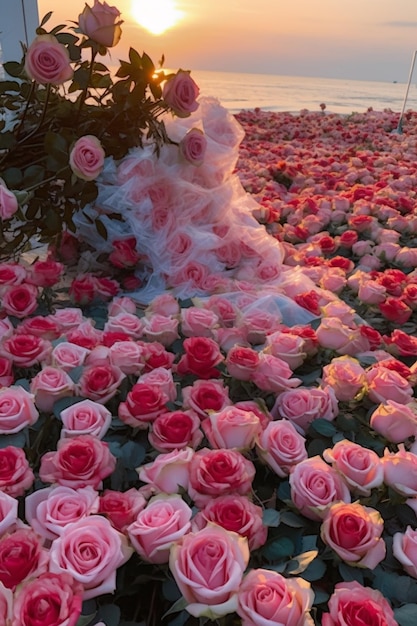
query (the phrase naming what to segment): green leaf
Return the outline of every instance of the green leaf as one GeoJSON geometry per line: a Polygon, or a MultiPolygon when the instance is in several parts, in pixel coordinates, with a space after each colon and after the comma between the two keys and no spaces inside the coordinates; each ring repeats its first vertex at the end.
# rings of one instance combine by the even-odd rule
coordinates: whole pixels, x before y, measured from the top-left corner
{"type": "Polygon", "coordinates": [[[49,20],[53,13],[54,12],[50,11],[46,13],[46,14],[43,18],[40,24],[41,27],[43,27],[49,20]]]}
{"type": "Polygon", "coordinates": [[[10,76],[15,77],[20,77],[22,73],[23,68],[22,64],[14,61],[10,61],[3,64],[4,71],[10,76]]]}
{"type": "Polygon", "coordinates": [[[24,170],[23,179],[23,183],[26,187],[30,187],[36,185],[44,180],[45,169],[40,165],[32,165],[24,170]]]}
{"type": "Polygon", "coordinates": [[[288,564],[286,570],[293,575],[297,575],[303,572],[311,563],[316,557],[318,553],[318,549],[315,549],[296,556],[288,564]]]}
{"type": "Polygon", "coordinates": [[[281,513],[281,522],[288,526],[292,528],[303,528],[306,524],[307,520],[296,514],[290,511],[285,511],[281,513]]]}
{"type": "Polygon", "coordinates": [[[14,81],[9,81],[5,80],[0,82],[0,93],[15,92],[19,92],[20,90],[20,85],[18,82],[14,81]]]}
{"type": "Polygon", "coordinates": [[[121,457],[123,461],[125,467],[129,469],[135,469],[141,465],[146,455],[146,450],[140,443],[130,440],[125,443],[121,448],[121,457]]]}
{"type": "Polygon", "coordinates": [[[170,579],[163,582],[162,587],[162,594],[165,599],[170,602],[175,602],[181,597],[181,593],[177,585],[174,580],[170,579]]]}
{"type": "Polygon", "coordinates": [[[295,547],[293,542],[289,538],[285,537],[280,537],[271,542],[267,544],[263,547],[262,552],[263,556],[270,561],[277,561],[281,560],[290,556],[294,553],[295,547]]]}
{"type": "Polygon", "coordinates": [[[280,513],[274,509],[268,508],[263,511],[263,516],[262,520],[264,525],[270,527],[278,527],[280,523],[280,513]]]}
{"type": "Polygon", "coordinates": [[[363,570],[359,568],[350,566],[345,563],[340,563],[338,568],[341,576],[344,581],[347,582],[357,581],[359,583],[363,585],[364,583],[364,579],[363,570]]]}
{"type": "Polygon", "coordinates": [[[322,580],[326,571],[327,567],[326,563],[322,560],[316,557],[308,566],[304,571],[302,577],[306,580],[310,582],[316,581],[318,580],[322,580]]]}
{"type": "Polygon", "coordinates": [[[76,626],[88,626],[94,618],[95,616],[95,614],[90,614],[92,615],[81,615],[78,620],[76,624],[76,626]]]}
{"type": "Polygon", "coordinates": [[[108,626],[118,626],[120,618],[121,613],[120,608],[116,605],[110,604],[100,606],[96,618],[97,620],[102,621],[108,626]]]}
{"type": "Polygon", "coordinates": [[[181,597],[175,602],[167,612],[163,615],[162,619],[171,614],[179,612],[184,610],[187,605],[187,600],[186,602],[185,598],[181,597]]]}
{"type": "Polygon", "coordinates": [[[107,240],[108,237],[108,233],[106,228],[102,221],[100,219],[96,219],[95,221],[95,225],[98,233],[104,240],[107,240]]]}
{"type": "Polygon", "coordinates": [[[26,431],[25,429],[17,433],[9,435],[0,435],[0,448],[5,448],[9,446],[12,446],[23,449],[27,444],[26,435],[26,431]]]}
{"type": "Polygon", "coordinates": [[[336,434],[337,430],[333,424],[333,423],[326,420],[322,418],[318,418],[311,423],[310,428],[316,432],[326,437],[331,437],[336,434]]]}
{"type": "Polygon", "coordinates": [[[129,58],[131,65],[135,68],[141,69],[142,67],[142,59],[138,52],[134,49],[131,47],[129,50],[129,58]]]}
{"type": "Polygon", "coordinates": [[[71,406],[85,399],[85,398],[78,396],[72,396],[68,397],[61,398],[54,403],[53,408],[53,412],[55,416],[59,419],[62,411],[71,406]]]}
{"type": "Polygon", "coordinates": [[[394,609],[394,616],[399,625],[400,626],[416,626],[417,610],[417,604],[406,604],[398,608],[394,609]]]}

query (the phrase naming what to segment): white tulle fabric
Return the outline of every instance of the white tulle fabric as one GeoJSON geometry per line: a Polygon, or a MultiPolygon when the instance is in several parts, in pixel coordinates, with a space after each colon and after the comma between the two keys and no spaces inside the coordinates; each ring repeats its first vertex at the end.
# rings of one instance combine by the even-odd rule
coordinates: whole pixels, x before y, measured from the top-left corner
{"type": "MultiPolygon", "coordinates": [[[[99,254],[111,252],[113,241],[134,235],[138,253],[145,259],[137,273],[146,285],[136,296],[145,303],[166,289],[171,289],[178,298],[186,298],[219,292],[232,294],[243,290],[254,291],[277,302],[284,254],[280,244],[269,235],[252,215],[259,205],[243,188],[238,177],[234,172],[244,131],[235,118],[214,98],[201,98],[198,110],[187,119],[166,117],[165,122],[168,135],[173,142],[179,143],[189,129],[198,128],[203,131],[207,140],[207,149],[203,164],[196,167],[181,157],[177,145],[164,145],[157,158],[152,145],[132,150],[120,163],[108,158],[99,180],[99,193],[94,205],[90,205],[76,215],[75,220],[79,239],[88,243],[99,254]],[[103,223],[108,233],[107,241],[101,238],[94,223],[98,219],[103,223]]],[[[272,305],[289,309],[293,323],[307,322],[312,316],[281,294],[280,304],[272,305]]],[[[309,281],[300,274],[298,280],[306,281],[307,289],[309,281]]]]}

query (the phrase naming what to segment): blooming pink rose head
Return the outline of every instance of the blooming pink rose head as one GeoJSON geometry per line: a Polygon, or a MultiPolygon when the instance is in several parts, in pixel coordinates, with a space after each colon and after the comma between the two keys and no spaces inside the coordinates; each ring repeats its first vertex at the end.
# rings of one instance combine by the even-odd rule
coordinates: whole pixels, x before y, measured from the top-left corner
{"type": "Polygon", "coordinates": [[[39,410],[47,412],[51,412],[56,401],[62,398],[74,396],[75,390],[75,384],[69,375],[64,371],[59,368],[50,366],[46,366],[31,379],[30,389],[33,394],[35,399],[35,403],[39,410]]]}
{"type": "Polygon", "coordinates": [[[241,617],[243,626],[263,626],[269,624],[280,624],[288,626],[300,626],[308,623],[307,619],[314,600],[314,594],[309,583],[301,578],[287,578],[274,571],[262,569],[252,569],[244,578],[239,589],[237,614],[241,617]]]}
{"type": "Polygon", "coordinates": [[[107,47],[114,47],[119,41],[122,33],[121,28],[122,21],[118,19],[120,15],[119,9],[109,6],[106,2],[102,2],[95,0],[92,7],[86,4],[83,12],[79,15],[78,22],[81,32],[92,40],[101,45],[107,47]]]}
{"type": "Polygon", "coordinates": [[[384,437],[389,441],[395,443],[399,443],[403,442],[410,437],[417,435],[417,412],[413,404],[404,404],[396,402],[392,400],[387,400],[379,405],[373,412],[370,418],[370,426],[378,433],[384,437]]]}
{"type": "Polygon", "coordinates": [[[35,406],[34,395],[26,391],[23,387],[17,386],[12,386],[8,388],[4,387],[0,388],[0,434],[12,434],[18,432],[24,428],[33,424],[37,421],[39,414],[35,406]]]}
{"type": "Polygon", "coordinates": [[[182,157],[192,165],[199,166],[203,164],[207,146],[207,140],[203,131],[197,128],[191,128],[186,134],[179,143],[179,150],[182,157]]]}
{"type": "Polygon", "coordinates": [[[18,208],[18,202],[15,194],[7,188],[3,181],[0,178],[0,218],[3,220],[7,220],[11,218],[16,212],[18,208]]]}
{"type": "Polygon", "coordinates": [[[237,607],[237,593],[249,559],[249,552],[247,540],[239,535],[228,531],[219,526],[210,524],[205,528],[195,533],[189,533],[183,536],[182,540],[172,545],[169,562],[169,567],[180,590],[187,603],[186,610],[195,617],[204,616],[214,619],[236,611],[237,607]]]}
{"type": "Polygon", "coordinates": [[[384,403],[390,400],[400,404],[408,404],[413,396],[413,391],[409,382],[399,373],[384,366],[383,361],[380,366],[371,367],[366,374],[366,378],[368,390],[368,396],[370,400],[376,403],[384,403]]]}
{"type": "Polygon", "coordinates": [[[200,417],[205,418],[212,411],[217,412],[224,408],[232,404],[228,394],[228,389],[221,380],[195,380],[192,386],[187,386],[182,388],[183,403],[183,407],[193,409],[200,417]]]}
{"type": "Polygon", "coordinates": [[[25,70],[27,74],[31,79],[43,84],[48,84],[59,85],[71,79],[73,75],[73,70],[70,64],[70,57],[67,49],[63,44],[59,43],[55,36],[48,34],[43,34],[36,37],[27,50],[25,60],[25,70]]]}
{"type": "Polygon", "coordinates": [[[257,453],[260,459],[268,465],[278,476],[282,478],[290,474],[291,468],[307,458],[306,441],[304,437],[298,432],[292,422],[285,419],[270,422],[258,438],[257,447],[257,453]]]}
{"type": "Polygon", "coordinates": [[[260,356],[260,361],[258,366],[252,376],[252,382],[261,390],[273,392],[280,392],[290,388],[298,387],[301,383],[301,380],[297,378],[292,378],[292,371],[289,365],[283,360],[270,354],[262,353],[260,356]]]}
{"type": "Polygon", "coordinates": [[[105,365],[93,365],[84,369],[78,383],[80,395],[100,404],[104,404],[117,393],[118,388],[126,375],[116,366],[103,364],[105,365]]]}
{"type": "Polygon", "coordinates": [[[170,77],[165,83],[163,89],[163,98],[166,103],[178,117],[183,118],[187,117],[193,112],[197,110],[198,106],[197,99],[200,91],[197,85],[191,77],[189,71],[179,70],[176,74],[170,77]]]}
{"type": "Polygon", "coordinates": [[[324,419],[331,421],[338,415],[338,402],[335,393],[331,387],[327,386],[323,388],[315,388],[299,387],[295,389],[290,389],[279,394],[271,411],[272,415],[277,418],[284,418],[291,421],[301,432],[305,432],[313,421],[318,418],[324,419]]]}
{"type": "Polygon", "coordinates": [[[357,624],[381,626],[398,626],[398,622],[395,620],[393,611],[389,603],[378,590],[363,586],[356,581],[342,582],[336,584],[333,593],[328,602],[329,613],[322,614],[322,626],[338,626],[342,624],[357,624]]]}
{"type": "Polygon", "coordinates": [[[151,444],[154,448],[160,452],[169,452],[178,449],[182,449],[188,446],[197,449],[203,438],[203,434],[200,428],[200,420],[197,414],[192,411],[169,411],[158,416],[153,422],[148,436],[151,444]]]}
{"type": "Polygon", "coordinates": [[[366,373],[360,364],[358,360],[348,356],[343,356],[332,359],[330,363],[324,366],[322,376],[323,384],[331,387],[339,401],[348,401],[361,398],[364,394],[366,390],[366,373]]]}
{"type": "Polygon", "coordinates": [[[83,599],[86,600],[107,593],[113,593],[116,588],[116,570],[127,561],[133,553],[133,549],[129,545],[126,537],[114,529],[107,519],[98,515],[91,515],[66,526],[61,536],[53,541],[50,550],[50,572],[60,574],[68,573],[83,586],[83,599]]]}
{"type": "Polygon", "coordinates": [[[406,497],[417,498],[417,455],[410,451],[405,450],[404,446],[400,444],[397,452],[390,452],[386,449],[381,460],[384,476],[384,483],[389,486],[397,492],[406,497]]]}
{"type": "Polygon", "coordinates": [[[262,430],[261,422],[258,416],[254,413],[235,406],[223,408],[219,413],[210,413],[208,417],[202,422],[202,427],[211,447],[219,449],[222,448],[243,450],[247,450],[253,447],[262,430]]]}
{"type": "Polygon", "coordinates": [[[380,458],[374,451],[348,440],[340,440],[333,447],[328,449],[323,452],[323,456],[326,461],[332,464],[335,469],[341,474],[348,485],[351,491],[359,495],[370,496],[372,488],[378,487],[383,483],[384,477],[383,467],[380,458]]]}
{"type": "Polygon", "coordinates": [[[22,319],[28,316],[34,312],[38,305],[37,299],[38,297],[38,290],[36,286],[26,283],[8,286],[6,290],[2,292],[2,300],[1,305],[7,315],[10,315],[22,319]]]}
{"type": "Polygon", "coordinates": [[[133,488],[125,492],[121,492],[112,490],[105,490],[99,500],[99,513],[108,518],[114,528],[120,532],[125,532],[126,528],[134,521],[141,510],[145,507],[146,503],[145,497],[137,489],[133,488]]]}
{"type": "Polygon", "coordinates": [[[0,540],[0,580],[7,588],[15,590],[17,586],[27,579],[36,577],[47,571],[49,556],[47,550],[42,548],[39,536],[29,527],[21,527],[9,534],[2,536],[0,540]]]}
{"type": "Polygon", "coordinates": [[[394,534],[393,541],[393,552],[395,557],[401,564],[406,573],[415,578],[417,578],[417,531],[408,525],[404,533],[399,532],[394,534]]]}
{"type": "Polygon", "coordinates": [[[182,489],[188,489],[190,477],[190,464],[195,452],[192,448],[188,447],[183,449],[174,451],[164,454],[159,454],[155,460],[138,468],[138,472],[140,480],[149,484],[156,492],[173,493],[177,493],[182,489]]]}
{"type": "Polygon", "coordinates": [[[95,180],[102,170],[104,163],[105,153],[98,138],[92,135],[85,135],[77,140],[71,149],[69,161],[71,169],[77,177],[87,181],[95,180]]]}
{"type": "Polygon", "coordinates": [[[61,411],[60,416],[62,421],[63,427],[61,431],[61,438],[68,437],[74,437],[83,434],[93,435],[99,439],[103,438],[110,426],[112,418],[111,412],[101,404],[87,399],[71,405],[61,411]]]}
{"type": "Polygon", "coordinates": [[[13,497],[18,497],[24,495],[25,491],[31,487],[35,478],[24,451],[20,448],[13,446],[8,446],[0,449],[0,490],[13,497]]]}

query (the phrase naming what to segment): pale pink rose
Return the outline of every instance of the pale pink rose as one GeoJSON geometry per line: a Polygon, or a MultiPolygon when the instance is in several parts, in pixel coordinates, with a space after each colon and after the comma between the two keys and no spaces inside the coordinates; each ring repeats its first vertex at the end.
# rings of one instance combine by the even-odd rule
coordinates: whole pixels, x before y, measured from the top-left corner
{"type": "Polygon", "coordinates": [[[256,505],[246,497],[235,494],[230,494],[211,499],[207,503],[204,508],[195,515],[192,520],[192,531],[195,532],[204,528],[210,523],[216,524],[231,532],[235,532],[242,536],[247,538],[250,551],[255,550],[265,544],[267,537],[268,529],[263,523],[263,511],[261,507],[256,505]]]}
{"type": "Polygon", "coordinates": [[[179,338],[178,328],[179,324],[178,320],[174,318],[165,316],[158,314],[154,314],[150,317],[144,317],[143,335],[150,341],[157,341],[166,347],[169,347],[175,340],[179,338]]]}
{"type": "Polygon", "coordinates": [[[13,366],[12,361],[7,358],[3,356],[0,356],[0,387],[9,387],[13,384],[15,377],[13,371],[13,366]]]}
{"type": "MultiPolygon", "coordinates": [[[[86,367],[101,366],[108,366],[110,359],[110,348],[104,345],[97,345],[89,351],[84,363],[86,367]]],[[[110,363],[113,365],[115,363],[110,363]]]]}
{"type": "Polygon", "coordinates": [[[283,478],[289,474],[292,468],[308,457],[305,445],[306,440],[296,429],[292,422],[285,419],[280,420],[270,422],[259,437],[257,445],[257,453],[260,459],[268,465],[279,477],[283,478]]]}
{"type": "Polygon", "coordinates": [[[75,328],[67,330],[66,333],[67,341],[91,350],[102,342],[103,335],[103,331],[95,328],[91,319],[86,321],[83,321],[75,328]]]}
{"type": "Polygon", "coordinates": [[[247,540],[239,535],[225,530],[221,527],[216,525],[210,525],[195,533],[188,533],[181,540],[172,546],[169,562],[169,567],[180,590],[187,603],[186,610],[195,617],[205,616],[212,620],[237,611],[237,594],[243,575],[249,560],[249,552],[247,540]]]}
{"type": "Polygon", "coordinates": [[[225,363],[230,375],[238,380],[250,381],[259,364],[260,360],[259,353],[252,348],[236,344],[228,350],[225,363]]]}
{"type": "Polygon", "coordinates": [[[18,208],[18,202],[15,194],[7,188],[3,180],[0,178],[0,218],[3,220],[7,220],[11,218],[16,212],[18,208]]]}
{"type": "Polygon", "coordinates": [[[222,350],[227,353],[235,346],[246,347],[251,347],[247,339],[247,329],[244,327],[238,328],[234,327],[230,328],[223,328],[221,327],[214,330],[214,337],[216,341],[222,350]]]}
{"type": "Polygon", "coordinates": [[[223,326],[230,327],[234,323],[237,317],[238,312],[236,308],[233,303],[226,298],[218,295],[214,295],[209,298],[203,305],[210,310],[215,312],[223,326]]]}
{"type": "Polygon", "coordinates": [[[10,532],[14,529],[18,519],[18,500],[15,498],[0,490],[0,536],[3,536],[6,532],[10,532]]]}
{"type": "Polygon", "coordinates": [[[275,331],[280,327],[281,321],[280,317],[267,311],[249,309],[249,311],[243,315],[239,321],[239,327],[245,328],[248,342],[252,344],[264,344],[266,340],[267,335],[275,331]]]}
{"type": "Polygon", "coordinates": [[[33,484],[35,477],[23,450],[13,446],[8,446],[0,449],[0,490],[10,496],[15,497],[23,496],[26,490],[28,490],[33,484]]]}
{"type": "Polygon", "coordinates": [[[1,306],[7,315],[16,317],[22,319],[28,316],[34,312],[38,305],[38,288],[35,286],[28,283],[21,284],[7,286],[2,293],[1,306]]]}
{"type": "Polygon", "coordinates": [[[69,330],[77,328],[84,321],[82,310],[78,308],[67,307],[65,308],[56,310],[52,317],[59,325],[63,333],[69,330]]]}
{"type": "Polygon", "coordinates": [[[64,271],[64,265],[61,263],[48,258],[49,259],[42,260],[38,259],[29,268],[28,282],[40,287],[51,287],[58,283],[64,271]]]}
{"type": "Polygon", "coordinates": [[[155,460],[142,466],[137,469],[140,480],[151,485],[156,492],[169,493],[178,493],[183,489],[187,490],[189,485],[191,461],[194,455],[194,450],[189,447],[179,450],[175,450],[169,453],[158,455],[155,460]]]}
{"type": "Polygon", "coordinates": [[[108,518],[113,527],[120,532],[125,533],[126,529],[136,518],[139,513],[146,505],[146,501],[144,495],[138,489],[132,488],[124,492],[120,492],[112,490],[105,490],[99,500],[99,508],[98,512],[108,518]]]}
{"type": "Polygon", "coordinates": [[[113,317],[121,313],[125,313],[136,314],[136,304],[134,300],[127,296],[117,296],[111,301],[108,306],[108,313],[109,317],[113,317]]]}
{"type": "Polygon", "coordinates": [[[144,348],[136,342],[128,340],[130,341],[117,341],[110,347],[106,358],[110,359],[111,364],[117,367],[125,374],[139,376],[145,366],[144,357],[144,348]]]}
{"type": "Polygon", "coordinates": [[[73,74],[73,70],[70,64],[70,57],[67,49],[63,44],[59,43],[55,36],[48,34],[43,34],[37,36],[32,42],[26,53],[25,60],[25,71],[29,77],[39,83],[57,85],[61,84],[72,78],[73,74]]]}
{"type": "Polygon", "coordinates": [[[161,367],[168,369],[172,367],[176,356],[174,353],[167,351],[163,345],[158,342],[152,342],[152,343],[141,341],[136,342],[140,345],[143,350],[143,360],[145,364],[144,372],[149,372],[156,368],[161,367]]]}
{"type": "Polygon", "coordinates": [[[172,494],[162,494],[152,498],[144,509],[140,511],[135,520],[127,529],[127,533],[134,548],[141,558],[151,563],[158,564],[168,563],[171,545],[179,540],[190,531],[192,511],[180,495],[172,494]]]}
{"type": "Polygon", "coordinates": [[[313,421],[319,418],[331,421],[336,417],[339,411],[338,406],[338,402],[334,391],[331,387],[327,386],[323,388],[310,388],[300,387],[285,391],[278,395],[271,412],[276,419],[283,418],[291,421],[301,432],[305,432],[313,421]]]}
{"type": "Polygon", "coordinates": [[[34,491],[25,498],[25,517],[33,529],[42,537],[47,540],[52,540],[61,535],[67,525],[87,516],[98,512],[99,506],[99,496],[97,491],[90,486],[77,489],[58,485],[51,487],[45,488],[34,491]]]}
{"type": "Polygon", "coordinates": [[[310,622],[310,611],[314,598],[314,593],[309,583],[303,579],[296,577],[286,578],[277,572],[264,569],[252,569],[244,577],[239,589],[237,613],[242,618],[242,626],[268,626],[274,624],[281,624],[287,626],[307,626],[310,622]]]}
{"type": "Polygon", "coordinates": [[[137,382],[158,387],[168,399],[169,401],[173,402],[177,396],[176,384],[174,382],[172,371],[163,367],[155,368],[151,371],[142,374],[137,382]]]}
{"type": "Polygon", "coordinates": [[[330,504],[339,501],[350,502],[351,498],[348,486],[339,473],[334,469],[323,461],[321,457],[315,456],[302,461],[292,468],[289,479],[291,490],[291,499],[301,514],[313,520],[318,521],[323,518],[330,504]]]}
{"type": "Polygon", "coordinates": [[[336,299],[322,306],[322,313],[323,317],[337,319],[342,324],[351,328],[354,328],[355,324],[355,316],[356,314],[354,309],[342,301],[336,299]]]}
{"type": "Polygon", "coordinates": [[[228,394],[228,388],[224,386],[223,380],[196,380],[192,386],[182,387],[183,408],[190,408],[196,412],[200,417],[205,418],[212,411],[218,412],[225,407],[232,404],[228,394]]]}
{"type": "Polygon", "coordinates": [[[218,316],[210,310],[198,307],[189,307],[181,310],[181,331],[184,336],[189,337],[203,336],[208,337],[213,337],[213,331],[219,324],[218,316]]]}
{"type": "Polygon", "coordinates": [[[370,426],[377,432],[388,440],[394,443],[400,443],[409,438],[417,435],[417,412],[411,408],[413,405],[399,403],[392,400],[388,400],[380,404],[373,412],[370,418],[370,426]]]}
{"type": "Polygon", "coordinates": [[[171,108],[175,115],[181,118],[187,117],[193,112],[197,110],[198,106],[197,100],[199,93],[199,89],[197,85],[191,77],[189,71],[179,70],[176,74],[168,79],[164,84],[162,96],[167,105],[171,108]]]}
{"type": "Polygon", "coordinates": [[[29,426],[34,424],[38,420],[39,414],[35,406],[34,395],[26,391],[23,387],[17,386],[12,386],[8,388],[4,387],[0,388],[0,435],[6,435],[16,433],[29,426]]]}
{"type": "Polygon", "coordinates": [[[6,318],[0,319],[0,340],[8,339],[12,336],[14,332],[14,328],[12,322],[8,319],[10,318],[4,317],[6,318]]]}
{"type": "Polygon", "coordinates": [[[381,460],[384,476],[384,483],[389,486],[397,492],[406,497],[417,497],[417,455],[410,451],[406,451],[401,443],[397,452],[390,452],[386,449],[381,460]]]}
{"type": "Polygon", "coordinates": [[[104,332],[121,332],[132,337],[134,339],[139,339],[142,337],[144,324],[142,320],[134,314],[121,312],[115,316],[109,318],[104,327],[104,332]]]}
{"type": "Polygon", "coordinates": [[[26,580],[37,577],[48,570],[49,555],[47,550],[43,548],[39,536],[29,527],[23,526],[1,537],[0,542],[0,582],[7,588],[14,590],[26,580]]]}
{"type": "Polygon", "coordinates": [[[387,293],[386,287],[379,283],[373,280],[369,279],[370,280],[365,280],[360,284],[358,294],[358,298],[363,302],[370,305],[378,304],[385,301],[387,293]]]}
{"type": "Polygon", "coordinates": [[[202,428],[206,436],[211,447],[217,449],[223,448],[228,449],[248,450],[254,447],[256,441],[262,430],[261,422],[258,416],[254,413],[235,406],[224,407],[220,412],[211,412],[207,418],[202,422],[202,428]]]}
{"type": "Polygon", "coordinates": [[[346,285],[347,279],[344,271],[340,268],[332,267],[328,268],[322,276],[320,282],[320,287],[326,290],[328,290],[335,294],[340,294],[346,285]]]}
{"type": "Polygon", "coordinates": [[[405,572],[410,576],[417,579],[417,530],[412,528],[412,527],[408,525],[404,533],[399,532],[394,534],[393,539],[393,553],[396,558],[401,564],[405,572]]]}
{"type": "Polygon", "coordinates": [[[200,428],[200,419],[198,415],[192,411],[185,411],[179,410],[163,413],[156,418],[151,425],[151,430],[148,435],[149,443],[158,451],[164,453],[189,447],[197,449],[203,438],[203,434],[200,428]]]}
{"type": "Polygon", "coordinates": [[[283,360],[270,354],[260,353],[260,361],[258,366],[252,377],[252,381],[259,389],[275,393],[299,386],[301,384],[301,380],[297,378],[291,378],[292,371],[288,364],[283,360]]]}
{"type": "Polygon", "coordinates": [[[106,2],[102,2],[95,0],[92,7],[86,4],[83,11],[79,16],[78,21],[79,27],[82,33],[95,42],[107,48],[113,47],[119,42],[122,32],[120,27],[123,22],[119,20],[120,14],[119,10],[115,7],[109,6],[106,2]]]}
{"type": "Polygon", "coordinates": [[[316,332],[316,334],[319,344],[324,348],[335,351],[340,354],[354,356],[359,352],[365,351],[369,348],[369,344],[367,340],[360,332],[358,327],[353,328],[340,322],[337,317],[323,318],[316,332]]]}
{"type": "MultiPolygon", "coordinates": [[[[13,262],[2,262],[0,265],[0,287],[3,288],[4,286],[23,283],[27,277],[28,273],[28,270],[20,264],[13,262]]],[[[2,183],[0,178],[0,180],[0,186],[2,183]]]]}
{"type": "Polygon", "coordinates": [[[357,624],[381,626],[398,626],[398,622],[395,620],[393,611],[389,603],[378,590],[363,586],[356,581],[342,582],[336,584],[333,593],[328,602],[329,613],[322,614],[322,626],[339,626],[351,624],[357,624]]]}
{"type": "Polygon", "coordinates": [[[199,166],[203,164],[207,146],[207,140],[203,131],[197,128],[191,128],[180,141],[179,146],[179,150],[182,157],[193,166],[199,166]]]}
{"type": "Polygon", "coordinates": [[[85,367],[78,382],[79,395],[83,396],[101,404],[104,404],[116,394],[126,375],[117,367],[112,365],[93,366],[85,367]]]}
{"type": "Polygon", "coordinates": [[[191,460],[188,492],[195,505],[200,508],[215,496],[224,495],[234,493],[241,495],[247,495],[251,490],[255,472],[255,465],[238,451],[225,449],[215,450],[204,448],[195,453],[191,460]]]}
{"type": "Polygon", "coordinates": [[[266,341],[266,345],[264,352],[272,354],[273,356],[277,357],[286,362],[290,366],[291,370],[294,370],[301,366],[307,355],[303,348],[305,343],[302,337],[289,333],[285,333],[277,331],[267,336],[266,341]]]}
{"type": "Polygon", "coordinates": [[[50,366],[46,366],[31,380],[30,387],[30,392],[34,395],[36,407],[41,411],[52,412],[54,403],[61,398],[74,396],[75,390],[75,384],[69,375],[64,371],[58,368],[50,366]]]}
{"type": "Polygon", "coordinates": [[[51,573],[69,573],[75,580],[84,586],[83,600],[114,592],[116,588],[116,570],[128,560],[134,551],[129,545],[126,537],[114,529],[107,519],[98,515],[91,515],[66,526],[60,536],[52,542],[50,550],[50,563],[49,568],[51,573]]]}
{"type": "Polygon", "coordinates": [[[383,466],[379,457],[375,452],[349,440],[342,440],[337,442],[334,446],[323,451],[323,458],[329,463],[341,474],[351,490],[356,494],[370,497],[371,489],[381,486],[384,480],[384,475],[383,466]]]}
{"type": "Polygon", "coordinates": [[[82,585],[68,574],[43,573],[37,578],[20,587],[15,596],[13,607],[13,623],[17,626],[37,626],[39,622],[39,615],[42,615],[42,626],[76,626],[82,609],[82,585]]]}
{"type": "Polygon", "coordinates": [[[112,418],[111,412],[101,404],[87,399],[71,405],[61,411],[60,416],[62,423],[61,438],[75,437],[79,435],[91,435],[101,440],[107,432],[111,424],[112,418]]]}
{"type": "Polygon", "coordinates": [[[383,519],[377,510],[363,506],[359,503],[350,503],[339,502],[331,505],[321,526],[320,534],[324,543],[334,550],[339,557],[349,565],[373,569],[385,558],[386,550],[385,542],[381,537],[384,527],[383,519]]]}
{"type": "Polygon", "coordinates": [[[169,293],[165,293],[155,297],[145,310],[145,315],[152,314],[157,314],[165,316],[177,316],[180,312],[180,307],[176,298],[169,293]]]}
{"type": "Polygon", "coordinates": [[[332,359],[331,362],[323,367],[322,376],[322,381],[323,385],[331,387],[339,401],[349,401],[362,398],[366,390],[367,375],[365,371],[357,360],[349,356],[343,356],[332,359]]]}
{"type": "Polygon", "coordinates": [[[402,247],[399,247],[397,251],[396,255],[394,259],[395,264],[408,268],[415,268],[417,265],[417,251],[415,248],[411,248],[406,246],[402,247]]]}
{"type": "Polygon", "coordinates": [[[58,367],[64,371],[67,372],[76,367],[83,365],[90,351],[87,349],[72,343],[64,341],[57,344],[53,349],[51,354],[52,364],[53,366],[58,367]]]}
{"type": "MultiPolygon", "coordinates": [[[[1,582],[0,585],[0,623],[7,625],[11,623],[12,618],[13,596],[13,592],[5,587],[1,582]]],[[[80,613],[81,611],[81,602],[80,604],[80,613]]]]}
{"type": "Polygon", "coordinates": [[[108,444],[101,441],[90,435],[80,435],[74,438],[59,439],[56,451],[47,452],[42,456],[39,474],[42,481],[46,483],[57,483],[61,485],[76,488],[91,486],[95,488],[100,488],[103,480],[114,471],[116,464],[116,459],[110,452],[108,444]]]}
{"type": "Polygon", "coordinates": [[[379,366],[373,367],[366,372],[366,376],[368,396],[371,401],[377,403],[385,403],[389,400],[406,405],[411,399],[413,395],[413,389],[408,381],[396,371],[383,367],[383,363],[379,366]]]}
{"type": "Polygon", "coordinates": [[[105,153],[98,138],[92,135],[85,135],[77,140],[72,147],[70,153],[69,162],[72,172],[79,178],[86,181],[91,181],[96,179],[101,172],[104,165],[105,153]]]}

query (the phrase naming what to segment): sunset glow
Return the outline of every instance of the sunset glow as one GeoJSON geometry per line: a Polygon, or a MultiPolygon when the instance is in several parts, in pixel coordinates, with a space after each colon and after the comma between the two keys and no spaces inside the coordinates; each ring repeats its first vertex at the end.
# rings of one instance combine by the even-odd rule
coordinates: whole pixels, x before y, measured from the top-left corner
{"type": "Polygon", "coordinates": [[[142,26],[151,33],[155,35],[160,35],[177,24],[182,18],[184,14],[176,8],[175,0],[152,0],[152,4],[143,2],[143,0],[132,0],[131,9],[132,16],[138,24],[142,26]]]}

